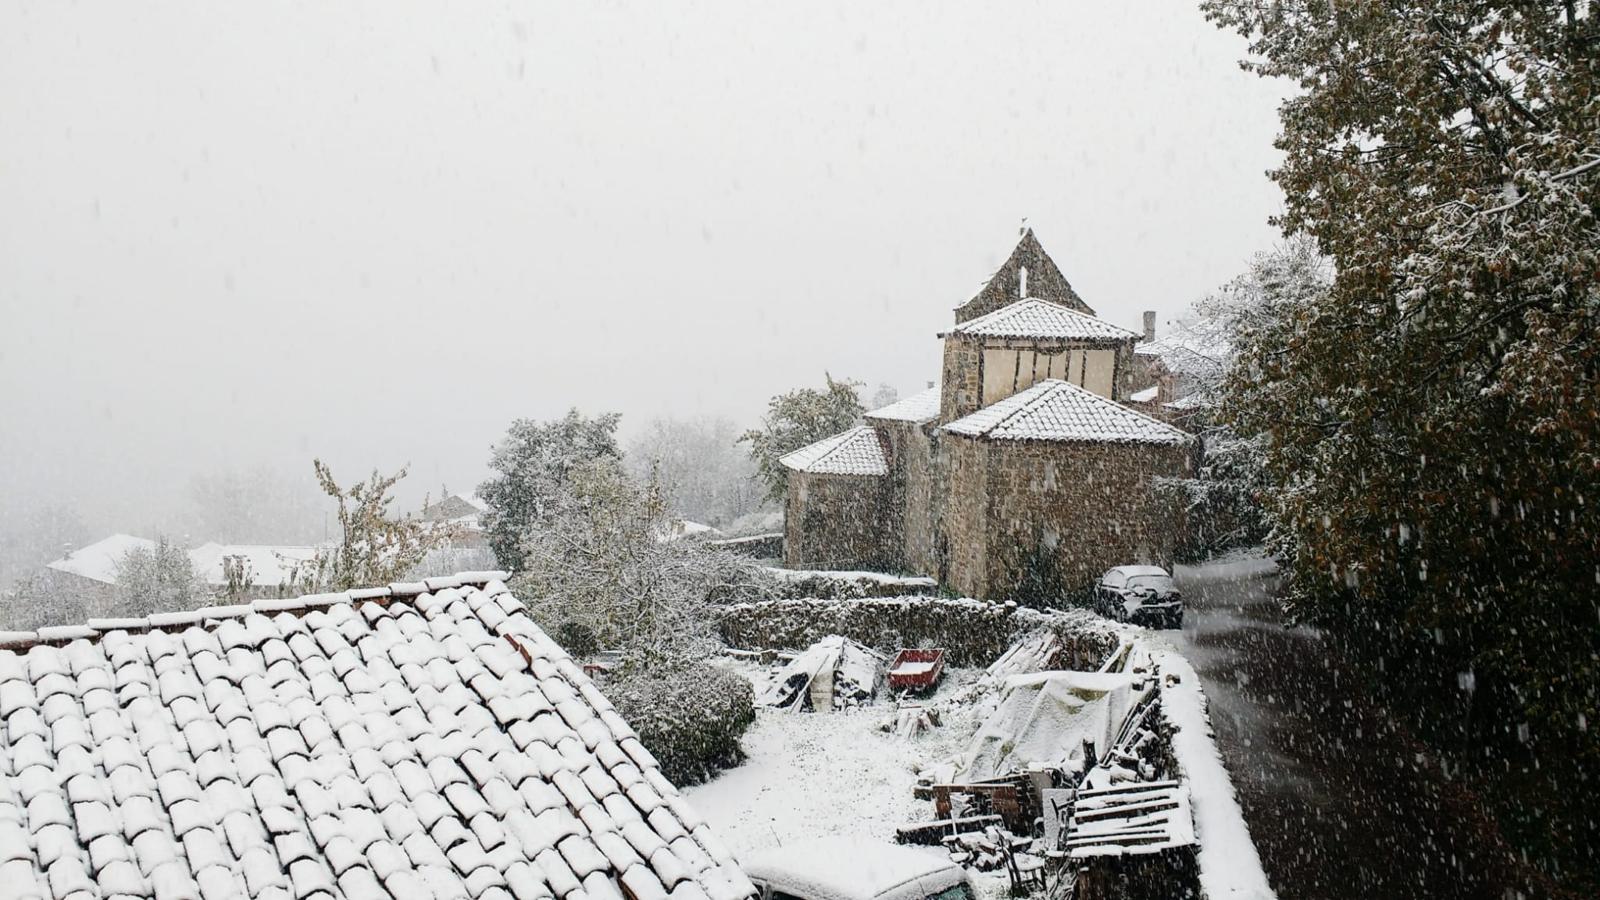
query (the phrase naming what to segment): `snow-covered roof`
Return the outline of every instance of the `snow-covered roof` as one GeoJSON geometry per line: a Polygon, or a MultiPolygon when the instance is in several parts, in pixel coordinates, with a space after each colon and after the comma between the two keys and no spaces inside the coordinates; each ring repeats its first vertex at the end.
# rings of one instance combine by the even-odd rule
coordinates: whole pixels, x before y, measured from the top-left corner
{"type": "Polygon", "coordinates": [[[1143,403],[1147,403],[1155,401],[1159,393],[1159,386],[1151,386],[1151,387],[1132,393],[1129,397],[1130,402],[1143,403]]]}
{"type": "Polygon", "coordinates": [[[0,742],[0,871],[7,897],[339,898],[676,898],[742,900],[754,889],[725,848],[661,773],[637,736],[576,664],[532,622],[496,573],[487,572],[339,593],[0,637],[0,712],[7,738],[0,742]]]}
{"type": "Polygon", "coordinates": [[[422,520],[432,522],[445,522],[476,530],[481,528],[481,514],[487,511],[488,505],[478,497],[464,494],[451,494],[424,507],[419,514],[422,520]]]}
{"type": "Polygon", "coordinates": [[[999,440],[1034,441],[1080,441],[1174,445],[1189,442],[1190,436],[1179,429],[1080,387],[1061,380],[1049,379],[944,426],[944,430],[957,434],[999,440]]]}
{"type": "Polygon", "coordinates": [[[1035,298],[1026,298],[960,324],[946,334],[979,337],[1046,340],[1123,341],[1138,337],[1135,332],[1055,303],[1035,298]]]}
{"type": "Polygon", "coordinates": [[[210,542],[188,551],[191,562],[201,580],[210,586],[221,586],[227,583],[223,567],[223,559],[233,557],[242,558],[247,564],[255,585],[269,587],[289,584],[295,567],[314,559],[319,551],[314,546],[239,545],[210,542]]]}
{"type": "Polygon", "coordinates": [[[1209,345],[1192,333],[1181,333],[1173,338],[1142,342],[1135,346],[1135,353],[1142,357],[1159,359],[1168,370],[1176,375],[1195,376],[1217,376],[1221,374],[1232,351],[1223,343],[1212,341],[1209,345]]]}
{"type": "Polygon", "coordinates": [[[937,418],[940,412],[941,392],[940,387],[933,387],[865,414],[868,419],[914,422],[924,422],[937,418]]]}
{"type": "Polygon", "coordinates": [[[118,533],[86,546],[72,551],[66,556],[47,564],[47,568],[110,584],[116,583],[118,565],[127,553],[135,549],[154,550],[157,542],[149,539],[118,533]]]}
{"type": "Polygon", "coordinates": [[[845,432],[829,437],[783,456],[779,461],[785,467],[797,471],[815,474],[882,476],[888,474],[888,465],[876,432],[870,426],[858,426],[845,432]]]}

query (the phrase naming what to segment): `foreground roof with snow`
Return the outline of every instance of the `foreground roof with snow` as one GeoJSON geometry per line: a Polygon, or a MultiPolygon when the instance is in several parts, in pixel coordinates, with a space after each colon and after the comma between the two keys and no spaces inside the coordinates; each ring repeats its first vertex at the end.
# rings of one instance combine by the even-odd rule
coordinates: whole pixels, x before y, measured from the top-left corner
{"type": "Polygon", "coordinates": [[[944,430],[956,434],[997,440],[1126,443],[1173,445],[1187,443],[1191,438],[1186,432],[1066,381],[1050,379],[944,426],[944,430]]]}
{"type": "Polygon", "coordinates": [[[496,573],[468,574],[423,583],[284,600],[0,637],[0,892],[17,897],[338,898],[677,898],[739,900],[754,894],[748,879],[656,765],[637,737],[576,664],[533,623],[496,573]]]}
{"type": "Polygon", "coordinates": [[[826,438],[781,457],[779,462],[790,470],[814,474],[881,476],[888,474],[888,463],[876,432],[870,426],[858,426],[845,432],[826,438]]]}
{"type": "Polygon", "coordinates": [[[938,417],[941,407],[941,388],[933,387],[864,414],[867,419],[911,422],[918,423],[928,421],[938,417]]]}
{"type": "Polygon", "coordinates": [[[952,335],[982,338],[1095,341],[1120,342],[1137,338],[1136,333],[1093,316],[1051,302],[1029,297],[958,325],[944,336],[952,335]]]}

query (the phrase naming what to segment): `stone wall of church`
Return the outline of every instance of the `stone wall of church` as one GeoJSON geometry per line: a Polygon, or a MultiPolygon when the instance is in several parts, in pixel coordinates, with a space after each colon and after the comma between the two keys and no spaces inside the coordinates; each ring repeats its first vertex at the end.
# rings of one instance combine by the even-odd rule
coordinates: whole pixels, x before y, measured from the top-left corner
{"type": "Polygon", "coordinates": [[[978,410],[982,404],[983,357],[981,344],[948,337],[945,342],[942,378],[940,424],[946,424],[978,410]]]}
{"type": "Polygon", "coordinates": [[[951,461],[951,503],[972,513],[947,516],[951,586],[981,598],[1051,602],[1085,589],[1106,569],[1119,564],[1148,563],[1169,566],[1182,526],[1181,507],[1153,482],[1158,477],[1181,477],[1190,473],[1191,448],[1135,444],[989,442],[947,435],[951,461]]]}
{"type": "Polygon", "coordinates": [[[986,597],[985,565],[988,545],[985,536],[989,526],[987,442],[946,433],[941,438],[941,449],[944,454],[946,483],[946,502],[939,538],[944,542],[946,571],[941,579],[948,587],[967,596],[986,597]]]}
{"type": "Polygon", "coordinates": [[[843,476],[790,472],[785,522],[784,563],[790,568],[892,570],[899,552],[894,539],[899,530],[889,526],[890,478],[879,476],[843,476]]]}

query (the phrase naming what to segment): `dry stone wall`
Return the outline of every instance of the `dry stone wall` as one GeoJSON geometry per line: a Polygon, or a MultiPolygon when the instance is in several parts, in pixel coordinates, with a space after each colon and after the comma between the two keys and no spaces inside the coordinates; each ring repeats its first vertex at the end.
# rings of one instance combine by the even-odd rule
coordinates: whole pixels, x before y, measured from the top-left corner
{"type": "Polygon", "coordinates": [[[1063,663],[1074,668],[1097,669],[1122,640],[1114,625],[1082,610],[1044,612],[1010,604],[994,604],[967,598],[957,599],[920,596],[850,600],[788,599],[734,605],[721,610],[720,632],[727,645],[743,649],[802,649],[828,635],[839,634],[889,654],[903,647],[942,647],[951,666],[985,666],[996,660],[1020,636],[1042,629],[1053,629],[1061,638],[1067,656],[1063,663]]]}

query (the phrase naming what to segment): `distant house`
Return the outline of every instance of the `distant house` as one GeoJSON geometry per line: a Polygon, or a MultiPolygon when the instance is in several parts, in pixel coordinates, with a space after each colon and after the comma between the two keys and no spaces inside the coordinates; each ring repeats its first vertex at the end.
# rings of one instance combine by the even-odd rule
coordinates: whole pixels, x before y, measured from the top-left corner
{"type": "Polygon", "coordinates": [[[459,494],[452,494],[423,508],[418,515],[421,521],[450,526],[455,535],[451,543],[452,548],[469,549],[487,549],[489,545],[482,519],[483,514],[488,508],[484,502],[475,497],[459,494]]]}
{"type": "Polygon", "coordinates": [[[62,621],[82,620],[119,615],[116,585],[120,563],[131,550],[155,550],[156,543],[149,539],[117,533],[80,548],[68,549],[64,556],[47,564],[39,573],[36,589],[38,598],[23,598],[28,608],[0,611],[0,623],[12,627],[26,627],[62,621]]]}
{"type": "Polygon", "coordinates": [[[866,414],[864,424],[791,453],[780,461],[789,471],[785,532],[785,564],[807,568],[888,568],[930,575],[958,591],[985,598],[1058,593],[1084,587],[1109,566],[1127,563],[1169,563],[1182,521],[1156,488],[1160,479],[1188,473],[1194,444],[1189,434],[1130,407],[1132,388],[1141,375],[1135,350],[1154,322],[1147,314],[1145,335],[1102,321],[1069,284],[1029,228],[1009,257],[978,294],[955,311],[956,325],[944,334],[943,376],[940,385],[866,414]]]}
{"type": "Polygon", "coordinates": [[[238,567],[249,580],[237,594],[237,599],[254,599],[262,597],[276,597],[297,592],[296,579],[302,579],[323,548],[308,546],[221,544],[212,542],[198,546],[188,552],[196,572],[203,583],[216,594],[222,595],[229,587],[228,570],[230,566],[238,567]]]}
{"type": "Polygon", "coordinates": [[[0,635],[0,722],[0,895],[23,898],[135,897],[262,900],[379,898],[748,900],[756,890],[705,822],[665,777],[636,734],[578,666],[532,622],[496,573],[471,573],[425,582],[0,635]]]}

